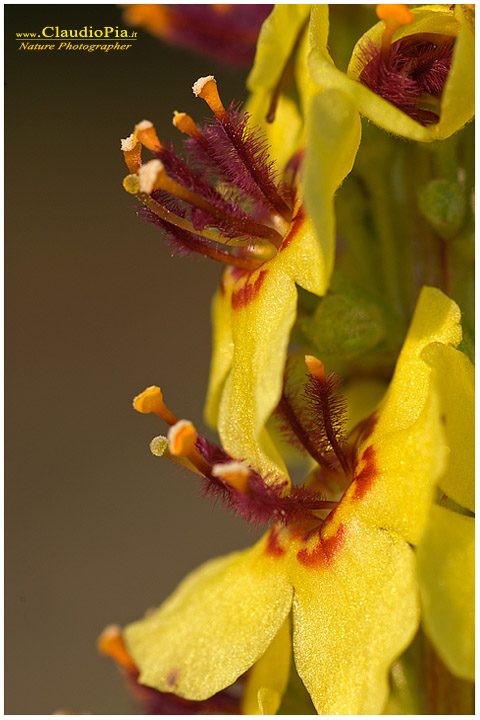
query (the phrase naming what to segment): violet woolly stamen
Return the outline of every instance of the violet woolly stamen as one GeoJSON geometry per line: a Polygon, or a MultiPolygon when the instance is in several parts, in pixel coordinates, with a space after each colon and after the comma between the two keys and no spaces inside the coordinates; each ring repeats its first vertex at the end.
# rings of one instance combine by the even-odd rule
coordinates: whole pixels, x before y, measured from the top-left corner
{"type": "Polygon", "coordinates": [[[450,70],[456,38],[432,34],[427,35],[417,34],[402,38],[391,45],[387,61],[382,57],[381,50],[369,41],[362,49],[362,60],[363,68],[359,76],[359,81],[380,96],[397,107],[415,120],[424,125],[433,124],[439,121],[439,114],[435,109],[434,101],[439,99],[443,91],[450,70]],[[432,108],[423,106],[424,96],[430,96],[432,108]]]}

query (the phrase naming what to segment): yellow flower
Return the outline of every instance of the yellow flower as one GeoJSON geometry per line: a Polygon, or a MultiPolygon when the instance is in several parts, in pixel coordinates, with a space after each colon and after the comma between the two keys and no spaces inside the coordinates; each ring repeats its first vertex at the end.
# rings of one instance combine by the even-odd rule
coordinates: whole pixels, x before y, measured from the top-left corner
{"type": "Polygon", "coordinates": [[[309,152],[305,165],[305,194],[299,180],[300,155],[295,156],[285,170],[282,183],[275,177],[261,130],[248,127],[248,117],[233,106],[226,110],[221,102],[214,77],[208,76],[194,83],[194,93],[206,101],[215,115],[214,121],[200,129],[185,113],[175,113],[174,125],[188,135],[187,145],[190,155],[202,171],[202,175],[159,141],[151,123],[144,120],[122,144],[130,174],[123,185],[144,204],[147,219],[161,227],[178,252],[197,252],[227,265],[213,307],[214,343],[206,412],[209,423],[218,426],[220,436],[227,451],[252,463],[264,474],[285,468],[264,428],[265,423],[278,401],[290,332],[296,317],[297,285],[319,296],[327,291],[334,260],[334,227],[333,194],[351,169],[360,138],[360,121],[352,109],[339,98],[333,103],[324,95],[312,109],[314,133],[311,144],[318,159],[314,163],[309,152]],[[157,158],[142,165],[140,153],[142,144],[153,151],[157,158]],[[214,184],[205,183],[205,177],[214,178],[214,184]]]}
{"type": "Polygon", "coordinates": [[[379,15],[382,19],[361,38],[356,45],[346,74],[335,67],[327,51],[324,40],[329,27],[324,11],[315,5],[312,11],[311,51],[309,65],[313,81],[323,90],[336,88],[348,96],[359,112],[373,122],[391,133],[422,142],[445,139],[460,129],[474,116],[474,35],[469,12],[461,5],[430,5],[414,9],[410,12],[405,5],[377,5],[379,15]]]}
{"type": "MultiPolygon", "coordinates": [[[[441,415],[442,399],[433,381],[429,354],[434,347],[449,351],[461,341],[460,309],[437,289],[424,288],[386,396],[375,413],[352,432],[344,449],[337,447],[334,412],[340,405],[332,397],[333,390],[319,360],[307,358],[313,384],[320,394],[315,400],[323,412],[323,428],[334,462],[316,454],[321,467],[313,477],[334,484],[341,478],[349,485],[332,513],[330,504],[317,501],[317,512],[294,515],[296,493],[299,506],[310,509],[307,492],[298,490],[281,495],[282,485],[253,485],[251,471],[198,439],[189,422],[177,420],[165,407],[157,388],[148,389],[134,402],[141,412],[154,411],[172,425],[168,440],[156,439],[151,447],[156,454],[168,453],[210,480],[221,479],[223,492],[235,488],[230,503],[247,515],[257,492],[263,508],[277,507],[277,522],[253,548],[210,561],[190,575],[160,609],[126,628],[124,635],[127,649],[139,671],[141,683],[199,701],[228,686],[251,667],[242,709],[247,714],[276,713],[288,677],[291,647],[298,671],[319,714],[380,714],[388,696],[388,669],[413,639],[420,617],[417,574],[414,549],[427,523],[435,488],[446,468],[446,447],[441,415]]],[[[303,436],[302,421],[288,410],[298,438],[303,436]]],[[[305,448],[313,444],[314,433],[304,438],[305,448]]]]}

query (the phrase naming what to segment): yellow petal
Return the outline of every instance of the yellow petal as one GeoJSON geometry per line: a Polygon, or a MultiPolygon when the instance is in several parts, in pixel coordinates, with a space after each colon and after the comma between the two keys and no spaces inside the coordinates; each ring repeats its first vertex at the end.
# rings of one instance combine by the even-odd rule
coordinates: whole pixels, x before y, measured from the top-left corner
{"type": "Polygon", "coordinates": [[[356,427],[358,423],[368,417],[375,409],[385,394],[387,387],[385,381],[373,379],[357,379],[344,386],[343,393],[347,401],[347,415],[348,419],[345,431],[347,435],[356,427]]]}
{"type": "Polygon", "coordinates": [[[250,91],[265,88],[273,89],[280,78],[284,66],[291,53],[301,28],[307,20],[311,6],[307,4],[277,4],[262,26],[257,43],[257,49],[253,67],[247,81],[247,86],[250,91]]]}
{"type": "Polygon", "coordinates": [[[361,125],[358,115],[350,102],[340,92],[332,91],[318,95],[313,99],[307,125],[307,148],[305,161],[304,182],[305,203],[312,219],[313,225],[324,248],[325,257],[328,263],[327,270],[329,278],[333,267],[335,236],[334,201],[334,193],[352,168],[361,138],[361,125]]]}
{"type": "Polygon", "coordinates": [[[233,342],[230,316],[232,285],[222,281],[220,287],[215,294],[212,304],[212,325],[213,329],[212,352],[209,380],[205,410],[206,421],[213,427],[217,425],[218,409],[221,395],[226,377],[231,367],[233,356],[233,342]]]}
{"type": "Polygon", "coordinates": [[[304,178],[306,202],[320,236],[330,237],[333,218],[333,195],[352,168],[361,138],[361,123],[354,106],[343,93],[334,90],[317,95],[313,100],[307,128],[308,135],[305,173],[304,178]]]}
{"type": "Polygon", "coordinates": [[[258,89],[250,97],[245,108],[251,117],[250,122],[252,126],[260,125],[264,132],[269,146],[270,156],[276,160],[278,170],[283,171],[288,162],[292,157],[303,145],[302,141],[304,127],[297,103],[289,96],[282,93],[279,98],[275,114],[275,119],[273,123],[266,122],[266,118],[271,99],[272,91],[268,89],[258,89]]]}
{"type": "Polygon", "coordinates": [[[356,512],[367,524],[385,528],[398,534],[410,543],[416,543],[424,527],[435,487],[446,467],[446,452],[439,398],[430,383],[431,368],[423,358],[423,350],[434,342],[441,343],[444,348],[461,340],[460,313],[457,305],[437,289],[423,288],[413,319],[398,360],[393,378],[384,400],[376,413],[376,421],[370,434],[359,447],[354,481],[345,495],[339,508],[338,513],[356,512]]]}
{"type": "Polygon", "coordinates": [[[288,616],[266,651],[253,667],[248,674],[242,701],[242,713],[248,715],[275,715],[279,707],[288,682],[291,659],[291,637],[290,620],[288,616]]]}
{"type": "Polygon", "coordinates": [[[456,346],[461,341],[460,312],[458,306],[438,289],[425,286],[421,292],[413,318],[395,369],[395,373],[382,408],[378,428],[387,433],[407,427],[416,420],[423,408],[429,388],[431,370],[420,354],[426,346],[434,342],[456,346]]]}
{"type": "Polygon", "coordinates": [[[385,434],[380,418],[376,427],[360,451],[354,481],[346,493],[336,513],[339,519],[348,521],[349,514],[354,514],[370,526],[382,528],[401,537],[412,544],[416,543],[426,523],[436,484],[446,466],[446,452],[437,396],[432,393],[417,421],[408,428],[385,434]]]}
{"type": "MultiPolygon", "coordinates": [[[[304,123],[296,98],[291,97],[292,93],[281,92],[277,103],[274,122],[267,122],[266,117],[269,112],[273,94],[291,54],[301,30],[305,28],[304,34],[308,42],[308,34],[306,30],[310,8],[309,4],[282,4],[275,6],[272,12],[263,24],[258,41],[254,65],[247,81],[247,87],[252,93],[247,105],[247,110],[250,114],[252,125],[261,125],[266,134],[271,154],[278,161],[278,168],[282,170],[295,152],[299,150],[304,143],[304,123]]],[[[309,81],[305,65],[306,59],[297,53],[295,68],[296,75],[300,73],[302,84],[309,81]]]]}
{"type": "Polygon", "coordinates": [[[244,552],[236,553],[208,562],[188,576],[175,592],[156,612],[127,627],[124,635],[127,648],[140,672],[140,682],[162,691],[170,691],[182,697],[194,700],[203,700],[230,685],[256,662],[269,646],[290,611],[292,591],[282,572],[281,559],[264,553],[265,542],[263,538],[256,546],[244,552]]]}
{"type": "Polygon", "coordinates": [[[232,456],[252,462],[263,474],[284,472],[284,465],[264,427],[281,394],[285,361],[290,332],[296,317],[297,292],[295,283],[320,296],[327,290],[334,244],[316,236],[309,218],[300,211],[278,255],[248,276],[229,273],[229,281],[233,286],[230,316],[234,350],[231,371],[225,383],[218,415],[218,430],[225,448],[232,456]]]}
{"type": "Polygon", "coordinates": [[[296,666],[319,714],[380,714],[388,696],[388,673],[391,663],[409,644],[418,626],[419,616],[413,551],[407,544],[383,531],[367,527],[352,516],[348,524],[339,525],[333,539],[341,539],[332,553],[310,554],[310,566],[303,566],[296,557],[289,565],[294,586],[293,614],[294,630],[293,643],[296,666]]]}
{"type": "Polygon", "coordinates": [[[461,678],[472,681],[475,679],[474,666],[474,578],[475,572],[474,549],[474,519],[435,505],[432,509],[429,525],[418,548],[418,567],[424,628],[444,663],[452,673],[461,678]]]}
{"type": "Polygon", "coordinates": [[[433,378],[440,400],[440,411],[446,434],[449,453],[447,470],[441,478],[439,484],[443,492],[457,503],[473,512],[475,508],[475,482],[474,469],[475,433],[474,374],[474,367],[468,358],[461,352],[452,348],[435,343],[425,349],[423,356],[433,370],[433,378]]]}

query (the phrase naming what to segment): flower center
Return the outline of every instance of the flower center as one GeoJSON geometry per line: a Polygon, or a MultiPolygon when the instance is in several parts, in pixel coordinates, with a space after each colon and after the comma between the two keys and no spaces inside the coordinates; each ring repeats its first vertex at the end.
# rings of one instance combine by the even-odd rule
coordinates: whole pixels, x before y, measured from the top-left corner
{"type": "Polygon", "coordinates": [[[377,15],[386,23],[380,49],[370,42],[363,46],[364,66],[358,78],[361,83],[423,125],[435,124],[439,122],[441,97],[450,70],[455,42],[455,37],[432,33],[412,34],[391,43],[393,35],[399,28],[412,22],[413,16],[404,5],[377,5],[377,15]]]}
{"type": "Polygon", "coordinates": [[[248,127],[248,115],[232,105],[226,110],[219,96],[216,82],[212,75],[197,80],[193,87],[194,94],[205,100],[215,116],[201,129],[188,114],[175,112],[173,122],[174,126],[188,136],[185,142],[189,163],[158,140],[152,124],[148,121],[141,122],[130,137],[121,142],[130,175],[123,180],[125,189],[136,196],[144,206],[144,217],[164,230],[175,250],[181,253],[197,252],[217,261],[245,270],[253,270],[275,255],[285,239],[291,224],[295,199],[294,188],[285,182],[278,182],[262,130],[248,127]],[[145,164],[141,162],[141,145],[154,152],[156,158],[145,164]]]}

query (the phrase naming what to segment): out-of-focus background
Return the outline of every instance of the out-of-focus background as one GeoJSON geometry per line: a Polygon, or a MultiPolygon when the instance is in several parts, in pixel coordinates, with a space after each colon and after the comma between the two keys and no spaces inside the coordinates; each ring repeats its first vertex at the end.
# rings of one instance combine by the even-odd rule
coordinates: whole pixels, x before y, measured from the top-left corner
{"type": "Polygon", "coordinates": [[[134,213],[135,201],[122,190],[121,182],[126,172],[119,140],[129,135],[135,123],[147,117],[155,123],[160,137],[173,140],[177,133],[171,124],[172,110],[187,111],[199,120],[209,111],[191,92],[191,83],[201,75],[215,74],[225,102],[246,97],[245,72],[169,46],[139,30],[138,41],[125,52],[19,51],[16,32],[38,32],[47,25],[68,28],[122,26],[122,10],[114,5],[9,5],[5,7],[6,87],[6,487],[5,712],[9,714],[49,714],[58,709],[97,714],[137,713],[112,662],[96,654],[95,638],[107,623],[126,623],[141,616],[147,607],[159,604],[187,572],[209,558],[250,544],[256,536],[243,523],[199,496],[194,478],[176,470],[168,461],[150,456],[149,439],[165,430],[159,419],[134,413],[131,398],[149,384],[160,384],[174,413],[191,418],[201,430],[210,352],[209,305],[222,270],[209,261],[171,258],[156,228],[141,223],[134,213]]]}

